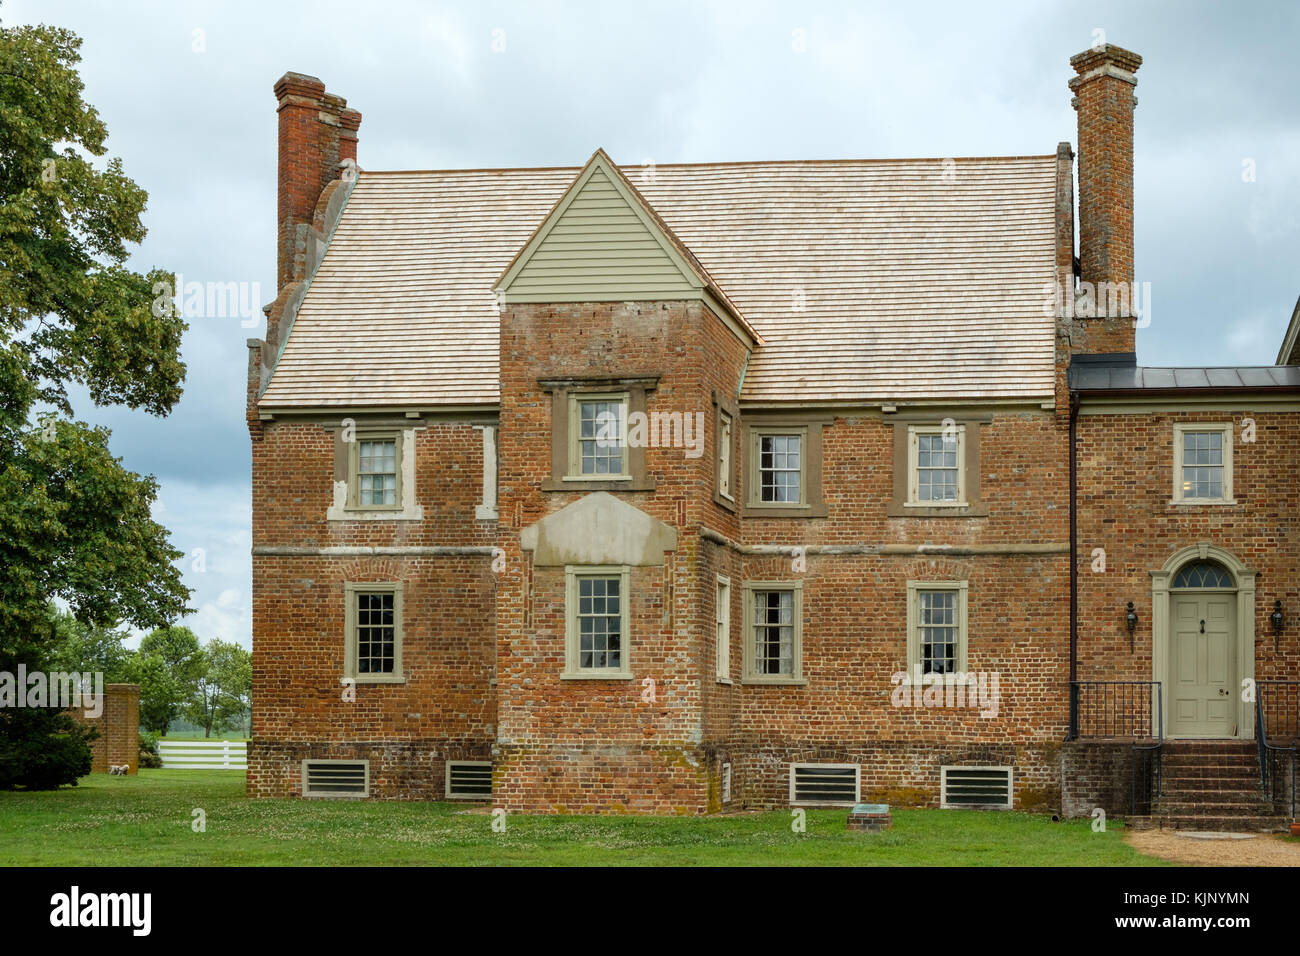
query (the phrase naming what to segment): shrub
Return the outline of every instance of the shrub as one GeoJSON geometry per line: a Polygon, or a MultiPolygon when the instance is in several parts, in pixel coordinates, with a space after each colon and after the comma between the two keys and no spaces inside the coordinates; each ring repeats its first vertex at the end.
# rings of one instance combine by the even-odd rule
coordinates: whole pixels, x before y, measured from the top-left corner
{"type": "Polygon", "coordinates": [[[52,790],[66,784],[76,785],[78,778],[91,773],[92,757],[89,743],[99,736],[97,731],[79,723],[63,711],[51,708],[24,708],[0,708],[0,790],[23,788],[30,790],[52,790]]]}
{"type": "Polygon", "coordinates": [[[162,762],[158,746],[159,734],[142,729],[139,733],[139,750],[138,767],[142,769],[156,769],[161,768],[162,762]]]}

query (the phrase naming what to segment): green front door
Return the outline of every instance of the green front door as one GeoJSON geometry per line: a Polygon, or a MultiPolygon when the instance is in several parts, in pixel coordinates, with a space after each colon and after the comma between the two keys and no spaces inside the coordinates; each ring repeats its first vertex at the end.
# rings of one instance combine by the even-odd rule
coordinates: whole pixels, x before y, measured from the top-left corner
{"type": "Polygon", "coordinates": [[[1234,673],[1236,624],[1235,615],[1236,595],[1225,593],[1176,593],[1172,595],[1172,634],[1168,691],[1169,695],[1170,737],[1235,737],[1237,708],[1234,673]]]}

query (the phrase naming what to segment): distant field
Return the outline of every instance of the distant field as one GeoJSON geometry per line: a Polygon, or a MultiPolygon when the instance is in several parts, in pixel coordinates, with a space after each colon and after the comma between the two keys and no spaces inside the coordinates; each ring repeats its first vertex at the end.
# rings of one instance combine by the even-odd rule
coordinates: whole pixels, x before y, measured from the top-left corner
{"type": "Polygon", "coordinates": [[[236,731],[224,732],[215,732],[209,737],[205,737],[204,731],[170,731],[159,739],[168,740],[200,740],[204,739],[217,740],[247,741],[249,738],[241,732],[236,731]]]}
{"type": "Polygon", "coordinates": [[[0,865],[729,865],[1150,866],[1163,862],[1140,854],[1125,843],[1118,825],[1094,834],[1088,820],[1054,823],[1042,816],[1008,812],[898,810],[893,829],[876,835],[845,831],[846,810],[808,811],[805,833],[793,833],[789,811],[705,817],[508,816],[504,833],[493,832],[490,815],[455,803],[245,799],[243,771],[144,770],[136,777],[87,776],[77,786],[45,793],[0,792],[0,865]],[[206,814],[206,833],[192,830],[196,808],[206,814]]]}

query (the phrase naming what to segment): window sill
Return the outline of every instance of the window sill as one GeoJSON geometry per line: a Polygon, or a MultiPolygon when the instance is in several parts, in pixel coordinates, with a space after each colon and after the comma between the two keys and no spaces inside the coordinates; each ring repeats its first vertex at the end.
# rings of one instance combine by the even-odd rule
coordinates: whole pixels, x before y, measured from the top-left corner
{"type": "Polygon", "coordinates": [[[357,685],[364,685],[371,684],[375,685],[392,684],[402,684],[406,683],[405,676],[400,674],[379,676],[373,675],[348,675],[343,679],[351,682],[357,685]]]}
{"type": "Polygon", "coordinates": [[[816,518],[827,517],[828,511],[826,504],[787,505],[770,505],[749,503],[742,512],[743,517],[761,518],[765,517],[778,518],[816,518]]]}
{"type": "Polygon", "coordinates": [[[716,683],[721,685],[732,686],[734,685],[734,681],[728,677],[716,677],[716,683]]]}
{"type": "Polygon", "coordinates": [[[562,476],[561,480],[565,482],[618,481],[625,481],[630,482],[634,476],[628,474],[616,475],[610,474],[608,475],[570,475],[562,476]]]}
{"type": "Polygon", "coordinates": [[[777,679],[752,676],[748,676],[743,679],[743,684],[757,686],[807,686],[808,680],[804,678],[781,678],[777,679]]]}
{"type": "Polygon", "coordinates": [[[595,479],[566,477],[557,479],[553,478],[544,480],[540,487],[542,491],[625,491],[654,491],[656,487],[655,478],[631,476],[595,479]]]}
{"type": "Polygon", "coordinates": [[[634,674],[625,671],[579,672],[564,671],[560,676],[562,680],[580,680],[613,681],[634,680],[634,674]]]}
{"type": "Polygon", "coordinates": [[[497,508],[493,506],[480,505],[476,505],[475,512],[475,519],[485,521],[495,521],[499,520],[499,514],[497,508]]]}
{"type": "Polygon", "coordinates": [[[1187,507],[1226,506],[1231,507],[1240,505],[1238,501],[1234,499],[1175,499],[1168,502],[1171,507],[1187,507]]]}
{"type": "Polygon", "coordinates": [[[989,507],[976,501],[962,504],[936,505],[905,502],[900,504],[891,502],[886,507],[886,517],[925,518],[976,518],[989,516],[989,507]]]}

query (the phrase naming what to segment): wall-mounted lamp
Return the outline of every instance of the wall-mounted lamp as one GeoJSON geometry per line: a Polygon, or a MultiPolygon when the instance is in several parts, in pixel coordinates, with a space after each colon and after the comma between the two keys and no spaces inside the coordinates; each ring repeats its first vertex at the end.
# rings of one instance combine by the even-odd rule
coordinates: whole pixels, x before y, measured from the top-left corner
{"type": "Polygon", "coordinates": [[[1278,639],[1284,625],[1284,616],[1282,610],[1282,602],[1279,600],[1275,600],[1274,609],[1270,615],[1270,621],[1272,625],[1275,638],[1275,653],[1278,648],[1278,639]]]}
{"type": "Polygon", "coordinates": [[[1139,620],[1133,601],[1129,601],[1127,604],[1125,619],[1130,638],[1130,652],[1134,652],[1134,633],[1139,620]]]}

